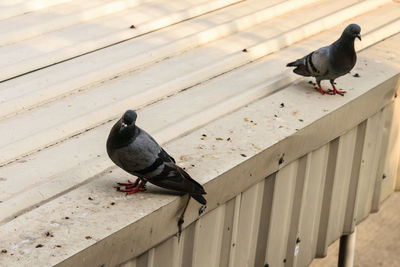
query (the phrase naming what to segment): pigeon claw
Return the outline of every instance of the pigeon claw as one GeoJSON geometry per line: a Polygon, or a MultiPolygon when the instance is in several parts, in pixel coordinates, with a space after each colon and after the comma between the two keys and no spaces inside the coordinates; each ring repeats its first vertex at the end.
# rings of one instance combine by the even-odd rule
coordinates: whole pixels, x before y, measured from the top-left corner
{"type": "Polygon", "coordinates": [[[322,89],[321,85],[318,85],[318,90],[321,94],[325,95],[323,94],[333,95],[334,93],[335,92],[331,91],[327,90],[329,91],[322,89]]]}
{"type": "Polygon", "coordinates": [[[346,93],[346,91],[338,90],[332,82],[333,91],[335,95],[336,93],[342,96],[344,96],[344,93],[346,93]]]}
{"type": "Polygon", "coordinates": [[[126,192],[127,195],[132,194],[139,192],[143,192],[146,191],[146,187],[145,184],[139,183],[135,185],[137,186],[132,186],[132,184],[129,185],[124,188],[126,189],[117,188],[117,191],[122,192],[126,192]]]}
{"type": "Polygon", "coordinates": [[[140,178],[137,178],[135,182],[133,182],[130,180],[129,179],[127,183],[117,183],[118,185],[128,187],[126,188],[131,187],[136,187],[140,181],[140,178]]]}

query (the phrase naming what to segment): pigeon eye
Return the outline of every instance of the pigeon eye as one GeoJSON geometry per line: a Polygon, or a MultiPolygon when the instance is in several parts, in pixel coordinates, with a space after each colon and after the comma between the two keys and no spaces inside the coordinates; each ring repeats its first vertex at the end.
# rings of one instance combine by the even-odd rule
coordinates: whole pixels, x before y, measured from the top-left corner
{"type": "Polygon", "coordinates": [[[351,30],[354,34],[356,32],[355,28],[351,28],[351,30]]]}

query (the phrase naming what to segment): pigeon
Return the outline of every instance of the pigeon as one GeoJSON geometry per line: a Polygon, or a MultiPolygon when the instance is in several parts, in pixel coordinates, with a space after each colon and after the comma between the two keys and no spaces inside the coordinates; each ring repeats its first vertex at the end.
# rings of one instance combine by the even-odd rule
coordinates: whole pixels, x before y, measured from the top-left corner
{"type": "Polygon", "coordinates": [[[337,93],[343,96],[345,92],[336,89],[334,81],[335,79],[348,73],[355,65],[357,58],[354,46],[354,41],[357,37],[361,42],[361,37],[360,33],[361,29],[359,25],[355,24],[349,24],[344,30],[339,39],[330,45],[320,48],[317,50],[312,52],[306,56],[295,61],[287,64],[287,67],[297,67],[292,71],[295,73],[304,76],[311,76],[316,78],[319,92],[323,94],[333,94],[337,93]],[[323,90],[320,83],[323,80],[329,80],[333,88],[333,91],[329,91],[323,90]]]}
{"type": "Polygon", "coordinates": [[[180,167],[176,165],[175,159],[168,154],[149,134],[136,125],[137,112],[131,110],[127,110],[119,121],[118,120],[112,128],[108,137],[107,144],[107,152],[111,160],[118,166],[127,172],[138,177],[136,181],[134,182],[128,180],[128,183],[118,183],[126,189],[119,189],[119,191],[131,194],[141,191],[145,191],[145,185],[147,181],[164,188],[190,194],[189,195],[204,206],[208,202],[202,195],[206,194],[205,190],[200,184],[190,177],[191,176],[180,167]]]}

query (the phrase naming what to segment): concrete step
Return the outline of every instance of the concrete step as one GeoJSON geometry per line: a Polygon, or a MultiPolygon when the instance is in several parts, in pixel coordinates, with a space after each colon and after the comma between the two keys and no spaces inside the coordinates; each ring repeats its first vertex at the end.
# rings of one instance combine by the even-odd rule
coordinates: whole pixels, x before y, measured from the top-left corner
{"type": "MultiPolygon", "coordinates": [[[[42,142],[49,147],[2,167],[1,172],[4,177],[14,177],[3,182],[5,186],[0,189],[3,213],[0,219],[9,218],[34,205],[47,200],[86,181],[97,174],[112,166],[105,153],[104,143],[113,122],[106,122],[113,117],[118,117],[127,108],[136,108],[150,102],[135,102],[139,95],[155,88],[173,88],[180,76],[193,70],[195,74],[203,66],[208,67],[213,61],[222,61],[226,53],[220,53],[219,46],[229,50],[230,44],[234,44],[231,51],[235,52],[246,45],[247,36],[258,34],[267,36],[273,24],[260,25],[248,32],[239,33],[226,39],[222,39],[209,46],[196,49],[156,64],[141,72],[122,77],[102,86],[57,101],[6,120],[1,131],[10,133],[7,140],[17,137],[12,145],[4,141],[3,156],[9,156],[17,148],[24,152],[42,142]],[[80,123],[84,126],[102,118],[106,123],[79,135],[67,137],[63,142],[51,144],[51,140],[57,140],[49,134],[56,132],[60,136],[65,136],[65,131],[72,129],[68,124],[71,117],[73,122],[83,119],[80,123]],[[162,82],[167,83],[157,87],[154,82],[155,75],[162,82]],[[26,127],[29,131],[17,130],[13,128],[26,127]],[[97,104],[100,95],[103,101],[110,101],[97,104]],[[131,87],[138,84],[143,84],[143,88],[131,87]],[[38,134],[32,136],[33,128],[38,134]],[[65,159],[65,153],[71,155],[65,159]],[[146,87],[146,83],[150,83],[150,87],[146,87]]],[[[308,53],[318,46],[334,41],[349,21],[344,21],[340,25],[266,57],[186,90],[173,97],[167,98],[153,105],[147,106],[139,112],[141,117],[154,119],[141,121],[140,126],[157,135],[157,140],[163,143],[220,117],[259,98],[266,96],[298,79],[284,66],[289,60],[308,53]]],[[[357,18],[357,22],[364,26],[363,43],[365,47],[369,46],[385,37],[390,36],[394,32],[386,30],[393,28],[387,22],[394,7],[390,4],[357,18]],[[380,19],[381,24],[370,20],[370,15],[380,19]]],[[[296,24],[296,14],[291,14],[293,22],[284,16],[276,20],[276,24],[290,28],[292,23],[296,24]]],[[[297,19],[311,15],[303,12],[312,13],[312,9],[305,9],[297,14],[297,19]]],[[[160,98],[160,91],[152,91],[155,97],[154,101],[160,98]]],[[[183,85],[178,83],[177,90],[184,89],[183,85]]],[[[193,80],[198,75],[189,75],[193,80]]],[[[275,36],[276,32],[269,33],[275,36]]]]}

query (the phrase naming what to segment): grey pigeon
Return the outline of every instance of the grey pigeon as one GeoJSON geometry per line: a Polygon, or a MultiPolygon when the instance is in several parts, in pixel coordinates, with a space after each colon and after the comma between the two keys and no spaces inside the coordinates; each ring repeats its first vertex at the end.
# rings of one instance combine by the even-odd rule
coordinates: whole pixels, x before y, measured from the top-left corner
{"type": "Polygon", "coordinates": [[[323,94],[333,94],[337,93],[343,96],[345,91],[337,90],[334,84],[335,79],[348,73],[355,65],[357,58],[354,46],[354,42],[355,38],[361,39],[360,33],[361,29],[359,25],[355,24],[349,24],[344,30],[340,38],[329,46],[326,46],[312,52],[306,56],[295,61],[287,64],[287,67],[296,67],[293,71],[297,74],[304,76],[311,76],[316,78],[319,91],[323,94]],[[323,80],[329,80],[333,88],[333,91],[322,90],[320,82],[323,80]]]}
{"type": "Polygon", "coordinates": [[[201,195],[206,194],[204,189],[199,183],[192,179],[188,173],[175,164],[175,160],[147,133],[136,125],[137,112],[128,109],[124,114],[120,120],[112,127],[107,142],[107,152],[111,160],[118,166],[127,172],[139,178],[134,182],[128,181],[128,183],[120,183],[118,184],[127,188],[118,190],[130,194],[145,190],[145,185],[147,181],[164,188],[181,192],[187,193],[201,204],[206,205],[206,199],[201,195]]]}

